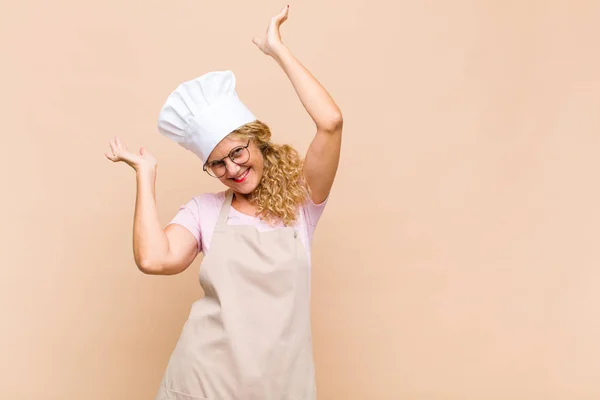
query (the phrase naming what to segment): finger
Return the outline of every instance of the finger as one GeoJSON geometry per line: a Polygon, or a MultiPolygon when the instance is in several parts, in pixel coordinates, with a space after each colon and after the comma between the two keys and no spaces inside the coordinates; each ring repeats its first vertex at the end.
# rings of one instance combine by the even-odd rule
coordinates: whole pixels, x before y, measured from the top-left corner
{"type": "Polygon", "coordinates": [[[120,141],[119,137],[116,137],[116,142],[119,150],[126,150],[126,145],[125,147],[121,141],[120,141]]]}
{"type": "Polygon", "coordinates": [[[271,23],[273,25],[278,26],[280,25],[287,20],[287,17],[289,9],[289,5],[288,5],[284,7],[280,13],[272,18],[271,23]]]}
{"type": "Polygon", "coordinates": [[[111,150],[113,156],[115,156],[119,153],[117,148],[117,144],[115,143],[114,139],[109,142],[109,143],[111,150]]]}
{"type": "Polygon", "coordinates": [[[260,48],[262,48],[263,40],[258,37],[254,37],[252,40],[252,42],[260,48]]]}
{"type": "Polygon", "coordinates": [[[289,10],[289,5],[286,5],[282,10],[279,15],[280,18],[278,19],[282,22],[284,21],[288,18],[287,17],[289,10]]]}

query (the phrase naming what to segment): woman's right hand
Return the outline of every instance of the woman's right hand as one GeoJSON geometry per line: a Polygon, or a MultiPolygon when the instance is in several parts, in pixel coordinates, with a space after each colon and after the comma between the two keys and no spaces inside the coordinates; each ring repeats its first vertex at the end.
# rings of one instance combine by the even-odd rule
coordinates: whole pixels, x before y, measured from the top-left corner
{"type": "Polygon", "coordinates": [[[114,162],[118,162],[122,161],[126,163],[137,171],[146,170],[155,170],[157,166],[157,162],[153,155],[148,152],[144,147],[140,148],[139,155],[128,150],[126,145],[122,143],[117,136],[109,141],[110,149],[112,149],[104,154],[110,160],[114,162]]]}

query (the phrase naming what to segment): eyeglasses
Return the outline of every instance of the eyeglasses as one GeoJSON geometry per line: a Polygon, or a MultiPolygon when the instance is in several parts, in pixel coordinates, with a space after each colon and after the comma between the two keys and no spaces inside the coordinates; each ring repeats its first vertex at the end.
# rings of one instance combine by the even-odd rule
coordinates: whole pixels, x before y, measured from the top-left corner
{"type": "Polygon", "coordinates": [[[247,162],[250,158],[250,153],[248,149],[250,142],[250,138],[247,145],[243,146],[239,146],[232,149],[227,156],[219,160],[214,160],[208,163],[203,166],[203,170],[211,176],[215,178],[219,178],[225,175],[227,171],[227,167],[225,159],[229,158],[232,162],[238,165],[241,165],[247,162]]]}

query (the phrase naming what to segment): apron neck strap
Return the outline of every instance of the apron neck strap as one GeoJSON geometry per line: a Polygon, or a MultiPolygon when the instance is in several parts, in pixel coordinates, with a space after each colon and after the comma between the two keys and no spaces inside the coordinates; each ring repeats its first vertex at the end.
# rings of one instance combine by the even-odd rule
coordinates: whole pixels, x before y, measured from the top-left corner
{"type": "Polygon", "coordinates": [[[226,225],[227,220],[232,201],[233,197],[233,191],[231,190],[227,190],[225,200],[221,208],[217,222],[217,227],[222,227],[226,225]]]}

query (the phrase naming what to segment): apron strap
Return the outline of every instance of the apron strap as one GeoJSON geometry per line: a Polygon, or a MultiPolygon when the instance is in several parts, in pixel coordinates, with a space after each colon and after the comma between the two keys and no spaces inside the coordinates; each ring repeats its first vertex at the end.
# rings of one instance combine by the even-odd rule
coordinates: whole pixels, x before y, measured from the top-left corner
{"type": "Polygon", "coordinates": [[[216,230],[220,230],[226,226],[228,216],[232,201],[233,197],[233,190],[227,190],[224,202],[220,210],[216,226],[216,230]]]}

